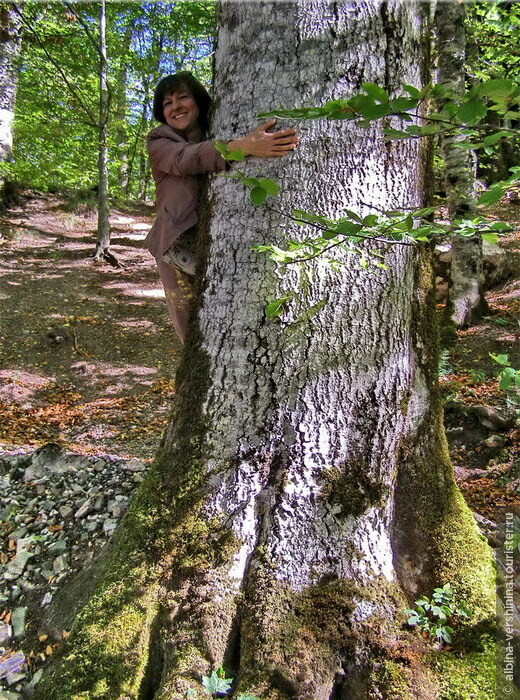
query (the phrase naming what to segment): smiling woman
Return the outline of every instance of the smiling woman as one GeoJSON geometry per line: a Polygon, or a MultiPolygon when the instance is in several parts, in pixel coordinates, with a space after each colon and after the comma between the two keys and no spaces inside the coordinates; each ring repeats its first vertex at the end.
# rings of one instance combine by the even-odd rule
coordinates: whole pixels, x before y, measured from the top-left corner
{"type": "MultiPolygon", "coordinates": [[[[205,88],[187,71],[162,78],[157,86],[154,97],[153,115],[162,125],[152,130],[148,136],[147,145],[153,175],[156,185],[156,220],[146,240],[146,246],[156,259],[160,276],[165,292],[167,306],[177,334],[182,343],[185,339],[196,265],[197,230],[198,216],[197,210],[202,182],[200,175],[227,170],[227,164],[217,151],[214,142],[205,140],[209,128],[208,115],[212,100],[205,88]]],[[[245,156],[268,157],[282,157],[296,148],[298,138],[294,129],[269,132],[276,120],[270,120],[247,135],[228,143],[232,150],[242,150],[245,156]]]]}

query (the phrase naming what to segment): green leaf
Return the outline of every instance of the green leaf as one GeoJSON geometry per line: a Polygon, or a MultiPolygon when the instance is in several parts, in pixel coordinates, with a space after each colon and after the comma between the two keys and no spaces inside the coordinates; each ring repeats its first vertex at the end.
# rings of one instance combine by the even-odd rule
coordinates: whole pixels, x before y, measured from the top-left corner
{"type": "Polygon", "coordinates": [[[337,234],[341,234],[347,236],[352,236],[359,232],[363,228],[363,224],[358,224],[351,221],[340,221],[334,226],[334,230],[337,234]]]}
{"type": "Polygon", "coordinates": [[[494,133],[487,136],[482,140],[485,145],[492,145],[499,141],[502,137],[509,137],[513,135],[508,132],[501,131],[494,133]]]}
{"type": "Polygon", "coordinates": [[[404,97],[400,97],[391,101],[390,105],[392,112],[403,112],[408,110],[413,109],[417,106],[418,100],[404,97]]]}
{"type": "Polygon", "coordinates": [[[391,128],[387,128],[383,129],[384,135],[389,139],[394,140],[406,138],[410,138],[410,133],[406,131],[403,131],[391,128]]]}
{"type": "Polygon", "coordinates": [[[511,367],[506,367],[502,372],[500,376],[499,389],[504,390],[509,389],[514,380],[517,373],[515,369],[511,367]]]}
{"type": "Polygon", "coordinates": [[[267,305],[265,309],[266,318],[270,320],[274,319],[282,314],[286,305],[291,299],[293,295],[286,295],[282,297],[271,301],[267,305]]]}
{"type": "Polygon", "coordinates": [[[255,186],[250,192],[250,198],[252,203],[256,206],[262,205],[269,193],[264,188],[259,186],[255,186]]]}
{"type": "Polygon", "coordinates": [[[223,678],[215,671],[213,671],[210,676],[202,676],[202,683],[207,693],[211,695],[220,694],[227,694],[231,688],[233,678],[223,678]]]}
{"type": "Polygon", "coordinates": [[[492,79],[475,86],[477,93],[481,96],[488,97],[494,100],[503,100],[515,92],[517,86],[513,80],[501,79],[492,79]]]}
{"type": "Polygon", "coordinates": [[[509,366],[510,364],[508,354],[495,355],[491,353],[489,353],[490,357],[497,363],[504,366],[509,366]]]}
{"type": "Polygon", "coordinates": [[[505,188],[501,186],[497,186],[495,185],[480,195],[477,201],[477,205],[491,205],[497,202],[501,199],[505,192],[505,188]]]}
{"type": "Polygon", "coordinates": [[[366,93],[372,97],[380,102],[389,102],[389,96],[386,90],[374,83],[367,82],[362,84],[362,86],[366,93]]]}
{"type": "Polygon", "coordinates": [[[214,147],[224,159],[230,161],[241,161],[245,160],[245,155],[241,149],[231,150],[228,145],[228,144],[220,142],[215,142],[214,147]]]}
{"type": "Polygon", "coordinates": [[[412,98],[415,98],[420,99],[421,97],[421,91],[417,88],[413,86],[408,85],[404,85],[403,88],[405,91],[409,93],[412,98]]]}
{"type": "Polygon", "coordinates": [[[496,234],[490,233],[482,233],[481,236],[482,240],[486,241],[486,242],[494,244],[498,242],[500,237],[496,234]]]}
{"type": "Polygon", "coordinates": [[[277,195],[280,190],[280,185],[276,182],[270,179],[266,178],[261,178],[259,181],[259,185],[270,195],[277,195]]]}
{"type": "Polygon", "coordinates": [[[378,223],[378,216],[374,214],[370,214],[363,218],[363,222],[364,226],[369,227],[371,227],[378,223]]]}
{"type": "Polygon", "coordinates": [[[486,105],[479,100],[469,99],[461,105],[457,111],[457,117],[461,122],[469,124],[475,124],[481,120],[485,115],[487,111],[486,105]]]}
{"type": "Polygon", "coordinates": [[[369,106],[365,108],[361,113],[364,119],[369,120],[376,120],[385,116],[391,113],[391,109],[388,103],[383,104],[374,104],[369,106]]]}

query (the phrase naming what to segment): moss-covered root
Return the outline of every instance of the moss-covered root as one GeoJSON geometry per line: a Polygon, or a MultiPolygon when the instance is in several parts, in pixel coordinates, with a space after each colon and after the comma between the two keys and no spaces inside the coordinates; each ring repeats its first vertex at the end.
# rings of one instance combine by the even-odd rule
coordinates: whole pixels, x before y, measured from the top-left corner
{"type": "Polygon", "coordinates": [[[431,674],[423,668],[420,652],[410,652],[410,642],[421,647],[423,643],[400,629],[405,618],[397,612],[407,606],[398,588],[381,578],[362,588],[349,581],[330,578],[298,592],[291,591],[287,585],[276,580],[269,566],[256,561],[249,575],[241,618],[240,672],[238,679],[238,691],[251,693],[265,700],[327,700],[331,697],[342,698],[365,698],[388,700],[433,700],[435,694],[431,674]]]}

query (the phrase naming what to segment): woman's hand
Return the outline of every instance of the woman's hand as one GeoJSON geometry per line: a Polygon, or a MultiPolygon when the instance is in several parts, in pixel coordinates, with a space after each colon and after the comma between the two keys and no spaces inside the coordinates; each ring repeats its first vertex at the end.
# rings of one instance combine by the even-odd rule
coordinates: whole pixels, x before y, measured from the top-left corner
{"type": "Polygon", "coordinates": [[[270,119],[249,134],[241,138],[232,141],[228,143],[228,147],[232,150],[236,150],[240,149],[244,154],[259,157],[280,157],[286,155],[297,147],[299,139],[295,129],[287,129],[274,132],[266,131],[274,126],[276,119],[270,119]]]}

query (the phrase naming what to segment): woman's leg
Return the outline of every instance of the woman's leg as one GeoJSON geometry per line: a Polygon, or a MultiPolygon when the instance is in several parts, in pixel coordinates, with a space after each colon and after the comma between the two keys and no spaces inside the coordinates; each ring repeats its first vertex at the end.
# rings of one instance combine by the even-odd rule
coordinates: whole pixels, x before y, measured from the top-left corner
{"type": "Polygon", "coordinates": [[[156,259],[158,269],[160,277],[165,293],[167,307],[176,332],[181,343],[185,342],[188,318],[191,306],[191,302],[193,295],[193,277],[185,274],[179,270],[160,259],[156,259]]]}

